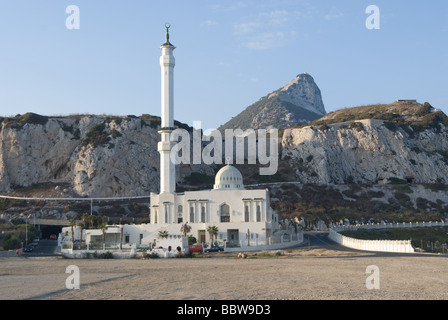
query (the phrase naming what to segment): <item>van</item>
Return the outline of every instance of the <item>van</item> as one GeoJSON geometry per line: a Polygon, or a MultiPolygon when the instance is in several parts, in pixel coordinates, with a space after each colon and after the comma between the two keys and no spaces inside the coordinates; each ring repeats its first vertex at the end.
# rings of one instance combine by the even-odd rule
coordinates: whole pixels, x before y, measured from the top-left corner
{"type": "Polygon", "coordinates": [[[203,252],[203,248],[202,244],[192,244],[194,245],[189,245],[189,252],[203,252]]]}

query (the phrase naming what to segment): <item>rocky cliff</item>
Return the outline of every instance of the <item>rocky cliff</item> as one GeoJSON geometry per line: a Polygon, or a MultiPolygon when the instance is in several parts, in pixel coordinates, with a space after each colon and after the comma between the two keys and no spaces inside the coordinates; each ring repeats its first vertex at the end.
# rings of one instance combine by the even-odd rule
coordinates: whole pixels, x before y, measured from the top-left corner
{"type": "Polygon", "coordinates": [[[427,104],[423,105],[415,102],[397,102],[390,105],[368,106],[342,110],[328,115],[308,126],[285,130],[282,142],[282,157],[287,159],[295,173],[295,180],[304,183],[330,184],[359,183],[373,184],[406,181],[421,183],[448,183],[448,121],[446,115],[427,104]]]}
{"type": "Polygon", "coordinates": [[[226,123],[219,128],[219,130],[231,129],[235,129],[239,128],[244,130],[249,128],[256,129],[273,127],[278,128],[289,128],[297,124],[303,124],[319,118],[326,114],[320,90],[310,75],[305,73],[299,75],[289,83],[283,87],[263,97],[226,123]]]}
{"type": "MultiPolygon", "coordinates": [[[[66,184],[74,195],[95,197],[132,196],[148,195],[159,190],[159,154],[157,150],[157,143],[160,137],[157,131],[160,126],[160,119],[149,115],[121,117],[95,116],[90,115],[59,117],[47,117],[29,113],[21,116],[1,119],[0,144],[0,192],[9,192],[20,187],[28,187],[42,183],[66,184]]],[[[211,169],[205,166],[195,166],[195,168],[181,168],[177,172],[177,180],[194,171],[213,173],[211,169]]]]}

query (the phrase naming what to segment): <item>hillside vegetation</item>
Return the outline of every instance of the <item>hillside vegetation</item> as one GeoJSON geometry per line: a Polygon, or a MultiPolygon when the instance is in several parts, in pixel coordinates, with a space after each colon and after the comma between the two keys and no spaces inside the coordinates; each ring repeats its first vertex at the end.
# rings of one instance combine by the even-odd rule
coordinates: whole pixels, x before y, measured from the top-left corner
{"type": "Polygon", "coordinates": [[[440,124],[448,125],[448,118],[443,112],[435,110],[427,101],[423,104],[412,101],[397,101],[391,104],[385,104],[369,105],[343,109],[332,112],[317,120],[311,122],[305,125],[296,125],[296,127],[313,126],[323,126],[331,124],[355,121],[358,120],[373,119],[384,120],[389,129],[396,129],[399,127],[403,128],[406,132],[411,132],[409,129],[411,128],[413,132],[420,132],[427,129],[432,129],[441,130],[440,124]]]}

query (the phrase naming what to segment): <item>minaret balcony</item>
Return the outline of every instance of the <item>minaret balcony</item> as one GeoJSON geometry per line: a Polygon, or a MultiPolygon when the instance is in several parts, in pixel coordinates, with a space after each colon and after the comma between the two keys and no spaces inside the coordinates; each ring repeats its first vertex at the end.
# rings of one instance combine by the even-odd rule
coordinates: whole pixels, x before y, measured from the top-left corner
{"type": "Polygon", "coordinates": [[[162,141],[158,142],[158,151],[161,152],[170,152],[173,145],[173,142],[169,141],[162,141]]]}

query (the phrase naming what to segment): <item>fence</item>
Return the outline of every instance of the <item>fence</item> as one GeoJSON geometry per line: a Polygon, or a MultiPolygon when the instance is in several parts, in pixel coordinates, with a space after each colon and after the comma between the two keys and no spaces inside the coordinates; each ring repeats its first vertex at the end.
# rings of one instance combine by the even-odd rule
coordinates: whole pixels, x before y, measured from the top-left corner
{"type": "Polygon", "coordinates": [[[303,232],[293,233],[285,233],[283,234],[269,237],[265,244],[261,244],[251,239],[250,244],[248,244],[247,239],[239,241],[239,247],[226,247],[225,251],[229,252],[236,251],[248,251],[271,250],[283,249],[285,248],[300,244],[303,242],[303,232]]]}
{"type": "Polygon", "coordinates": [[[366,240],[351,238],[340,234],[339,232],[346,230],[355,230],[363,228],[366,229],[379,229],[402,228],[432,227],[439,226],[447,226],[448,223],[443,221],[437,221],[435,222],[398,223],[385,223],[369,224],[345,225],[337,226],[330,228],[329,238],[337,243],[350,248],[368,251],[389,252],[394,252],[411,253],[415,252],[410,240],[366,240]]]}
{"type": "Polygon", "coordinates": [[[411,244],[411,240],[364,240],[347,237],[340,234],[334,230],[330,228],[329,237],[330,239],[346,247],[355,249],[368,251],[389,252],[396,252],[411,253],[415,251],[411,244]]]}
{"type": "Polygon", "coordinates": [[[442,221],[437,221],[433,222],[432,221],[428,222],[417,222],[411,223],[413,222],[405,223],[384,223],[386,222],[378,223],[359,224],[351,225],[336,225],[330,228],[338,232],[348,230],[356,230],[360,228],[367,229],[380,229],[403,228],[408,228],[427,227],[448,226],[448,222],[442,221]]]}

